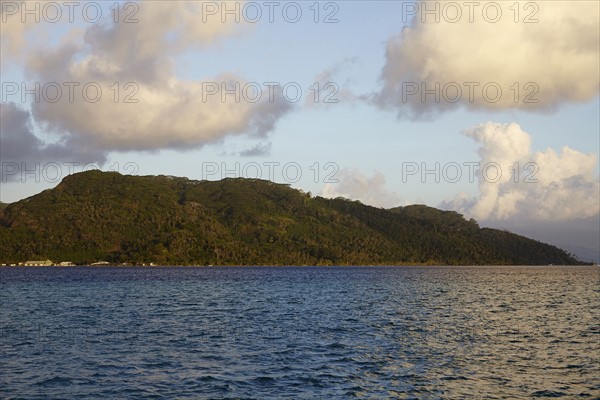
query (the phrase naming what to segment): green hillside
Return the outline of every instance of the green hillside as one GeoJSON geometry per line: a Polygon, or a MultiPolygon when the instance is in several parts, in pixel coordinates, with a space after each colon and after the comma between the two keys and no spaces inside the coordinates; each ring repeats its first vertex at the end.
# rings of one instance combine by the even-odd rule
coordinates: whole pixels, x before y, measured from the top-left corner
{"type": "Polygon", "coordinates": [[[68,260],[83,264],[101,260],[117,263],[150,263],[180,265],[315,265],[471,264],[575,264],[579,261],[558,248],[507,232],[479,227],[475,220],[466,221],[460,214],[418,205],[386,210],[343,199],[327,199],[311,196],[282,184],[250,179],[227,179],[215,182],[163,176],[125,176],[112,172],[89,171],[66,177],[56,188],[8,205],[0,211],[0,262],[11,263],[34,259],[68,260]]]}

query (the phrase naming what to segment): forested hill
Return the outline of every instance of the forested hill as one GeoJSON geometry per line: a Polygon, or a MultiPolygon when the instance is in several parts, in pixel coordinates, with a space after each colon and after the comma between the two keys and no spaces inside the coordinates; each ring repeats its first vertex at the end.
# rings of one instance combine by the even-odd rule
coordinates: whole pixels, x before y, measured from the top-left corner
{"type": "Polygon", "coordinates": [[[359,265],[432,264],[578,264],[578,260],[558,248],[507,232],[479,227],[475,220],[467,221],[458,213],[417,205],[386,210],[343,199],[329,199],[314,197],[286,185],[251,179],[227,179],[220,181],[198,181],[166,176],[125,176],[112,172],[91,171],[68,176],[56,187],[2,208],[0,212],[0,263],[10,263],[41,259],[87,263],[104,260],[114,263],[188,265],[359,265]]]}

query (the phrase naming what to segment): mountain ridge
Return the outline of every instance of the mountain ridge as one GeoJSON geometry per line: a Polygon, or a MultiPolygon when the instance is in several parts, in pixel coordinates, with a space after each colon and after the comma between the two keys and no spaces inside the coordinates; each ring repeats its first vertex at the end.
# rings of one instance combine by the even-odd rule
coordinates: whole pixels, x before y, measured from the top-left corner
{"type": "Polygon", "coordinates": [[[311,195],[283,184],[256,179],[230,178],[219,181],[196,181],[181,177],[121,175],[115,172],[88,171],[67,176],[54,188],[0,208],[0,263],[12,263],[35,259],[66,260],[81,264],[104,260],[115,263],[174,265],[396,265],[419,264],[437,265],[554,264],[582,264],[575,257],[553,246],[505,231],[479,227],[475,220],[466,220],[459,213],[418,205],[384,209],[341,198],[329,199],[311,195]]]}

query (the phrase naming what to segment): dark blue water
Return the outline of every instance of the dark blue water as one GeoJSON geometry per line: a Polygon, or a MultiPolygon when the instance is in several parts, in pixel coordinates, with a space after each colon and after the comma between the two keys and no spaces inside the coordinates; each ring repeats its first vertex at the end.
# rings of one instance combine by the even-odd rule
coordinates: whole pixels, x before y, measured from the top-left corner
{"type": "Polygon", "coordinates": [[[366,398],[530,398],[535,397],[596,398],[600,396],[600,269],[596,267],[496,267],[438,268],[431,267],[279,268],[0,268],[0,398],[130,398],[327,399],[366,398]]]}

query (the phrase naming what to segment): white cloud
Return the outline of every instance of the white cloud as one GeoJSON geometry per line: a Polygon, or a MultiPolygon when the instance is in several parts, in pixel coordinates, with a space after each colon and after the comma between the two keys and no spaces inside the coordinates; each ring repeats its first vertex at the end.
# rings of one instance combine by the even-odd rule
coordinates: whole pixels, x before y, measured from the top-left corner
{"type": "MultiPolygon", "coordinates": [[[[69,132],[89,142],[91,146],[107,151],[116,150],[149,150],[165,148],[188,148],[220,140],[226,135],[237,134],[256,134],[261,136],[272,130],[279,117],[292,107],[283,101],[270,103],[266,101],[257,103],[228,101],[222,102],[220,96],[210,96],[203,100],[203,87],[201,82],[177,81],[170,86],[162,87],[149,84],[135,84],[129,87],[120,84],[121,102],[115,102],[110,87],[114,84],[108,80],[99,83],[104,93],[98,102],[78,101],[70,104],[66,96],[56,103],[42,102],[33,105],[34,115],[38,121],[44,122],[46,127],[57,132],[69,132]],[[138,103],[123,103],[124,96],[135,91],[133,97],[138,103]]],[[[85,78],[78,80],[71,76],[65,76],[66,80],[86,82],[85,78]]],[[[214,81],[218,82],[225,78],[215,77],[214,81]]],[[[245,84],[241,78],[237,78],[238,83],[245,84]]]]}
{"type": "MultiPolygon", "coordinates": [[[[219,15],[203,20],[202,2],[156,2],[144,1],[137,3],[140,9],[135,15],[138,23],[113,23],[111,13],[101,23],[64,26],[66,33],[60,37],[58,44],[39,47],[27,41],[27,30],[36,28],[13,19],[20,15],[11,16],[10,33],[6,38],[12,48],[25,46],[26,57],[12,59],[17,64],[21,64],[29,82],[38,82],[42,86],[55,81],[61,89],[63,95],[54,102],[54,90],[50,90],[52,101],[45,97],[31,104],[33,117],[39,126],[86,147],[103,151],[155,150],[168,148],[189,149],[220,140],[228,135],[247,134],[263,137],[273,129],[279,118],[291,109],[291,105],[277,91],[273,100],[264,94],[256,103],[242,97],[238,102],[231,96],[222,101],[220,94],[204,96],[207,91],[222,83],[244,87],[244,78],[227,72],[200,80],[182,80],[175,74],[174,57],[185,50],[200,50],[229,35],[236,35],[248,28],[246,23],[234,23],[232,18],[222,23],[219,15]],[[76,83],[73,92],[66,85],[69,81],[76,83]],[[89,84],[87,92],[89,100],[84,97],[84,87],[89,84]],[[101,95],[97,95],[96,86],[101,88],[101,95]]],[[[121,8],[122,15],[128,13],[121,8]]]]}
{"type": "Polygon", "coordinates": [[[44,26],[36,22],[33,16],[29,18],[22,18],[20,8],[24,3],[0,0],[0,20],[1,26],[0,47],[2,50],[2,60],[0,60],[3,69],[8,67],[10,62],[14,62],[22,57],[24,52],[28,47],[27,33],[36,30],[35,34],[39,34],[39,30],[44,26]]]}
{"type": "MultiPolygon", "coordinates": [[[[473,22],[469,21],[468,7],[461,5],[462,16],[458,22],[452,22],[455,14],[443,11],[446,3],[437,1],[415,2],[421,10],[439,8],[441,17],[436,23],[433,16],[418,12],[411,25],[387,42],[386,63],[381,74],[382,89],[372,99],[381,108],[397,110],[400,116],[423,117],[439,112],[463,107],[494,110],[509,109],[543,110],[554,108],[565,102],[587,101],[598,95],[600,86],[599,67],[600,28],[599,8],[596,2],[580,1],[508,2],[479,2],[473,13],[473,22]],[[502,18],[493,23],[483,17],[483,9],[489,3],[494,3],[501,7],[502,18]],[[440,86],[436,91],[440,96],[438,103],[432,93],[424,97],[423,83],[426,89],[435,89],[437,82],[440,86]],[[488,86],[487,99],[481,91],[488,83],[497,85],[502,91],[501,97],[496,95],[495,86],[488,86]],[[539,22],[531,23],[522,22],[530,13],[539,22]],[[518,23],[514,22],[516,5],[519,9],[518,23]],[[515,103],[516,83],[520,90],[515,103]],[[470,85],[474,91],[470,97],[470,85]],[[408,94],[417,90],[415,95],[408,94]]],[[[495,16],[491,10],[488,15],[495,16]]]]}
{"type": "Polygon", "coordinates": [[[480,169],[477,175],[479,182],[479,197],[470,198],[460,194],[453,200],[442,203],[442,208],[451,208],[482,221],[512,220],[517,221],[559,221],[597,217],[600,212],[600,182],[595,170],[597,154],[585,154],[565,146],[560,153],[550,148],[544,151],[532,152],[530,135],[517,124],[501,124],[489,122],[466,130],[464,134],[479,143],[480,169]]]}

